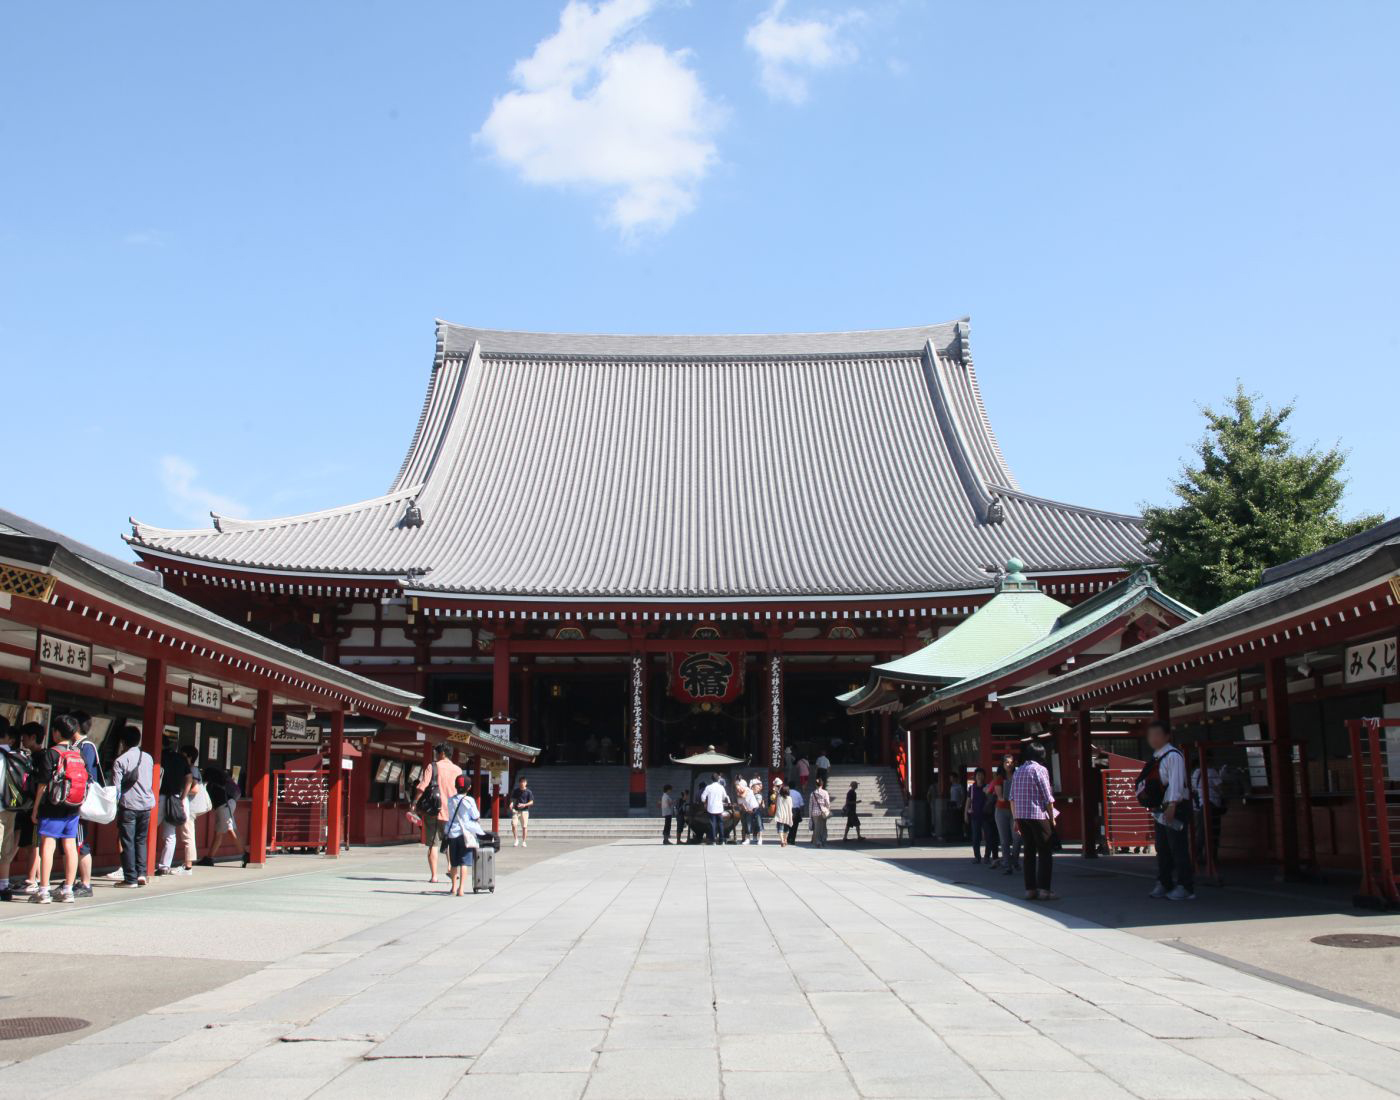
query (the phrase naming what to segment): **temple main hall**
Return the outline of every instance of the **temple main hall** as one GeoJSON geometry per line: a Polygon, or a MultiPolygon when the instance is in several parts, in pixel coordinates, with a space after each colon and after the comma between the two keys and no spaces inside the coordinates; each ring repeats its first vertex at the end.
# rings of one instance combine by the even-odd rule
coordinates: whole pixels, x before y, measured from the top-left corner
{"type": "Polygon", "coordinates": [[[889,766],[906,751],[891,708],[852,714],[834,698],[866,684],[871,667],[919,651],[971,616],[999,590],[1004,563],[1015,558],[1038,590],[1071,607],[1122,581],[1149,555],[1140,518],[1044,499],[1021,489],[999,446],[979,390],[967,318],[930,326],[871,331],[753,335],[592,335],[495,331],[439,322],[425,400],[402,463],[383,495],[314,513],[253,521],[214,515],[209,529],[168,530],[133,520],[132,547],[172,590],[273,639],[424,698],[433,710],[475,721],[540,750],[540,768],[611,767],[627,775],[624,799],[634,811],[648,805],[647,770],[709,746],[776,772],[790,748],[854,765],[889,766]]]}

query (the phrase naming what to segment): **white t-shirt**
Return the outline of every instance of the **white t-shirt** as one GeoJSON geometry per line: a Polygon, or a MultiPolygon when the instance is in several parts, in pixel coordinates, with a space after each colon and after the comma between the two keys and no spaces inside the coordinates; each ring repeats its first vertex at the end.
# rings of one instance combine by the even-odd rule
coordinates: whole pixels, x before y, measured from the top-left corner
{"type": "Polygon", "coordinates": [[[717,814],[723,812],[726,798],[726,792],[723,784],[716,781],[708,785],[701,794],[708,813],[717,814]]]}
{"type": "Polygon", "coordinates": [[[815,763],[818,770],[830,768],[830,760],[824,755],[819,755],[815,763]]]}
{"type": "Polygon", "coordinates": [[[672,816],[674,813],[674,801],[672,795],[668,792],[664,792],[661,796],[661,811],[663,816],[672,816]]]}
{"type": "Polygon", "coordinates": [[[740,789],[739,796],[741,805],[745,811],[751,812],[758,808],[758,799],[750,787],[745,786],[740,789]]]}

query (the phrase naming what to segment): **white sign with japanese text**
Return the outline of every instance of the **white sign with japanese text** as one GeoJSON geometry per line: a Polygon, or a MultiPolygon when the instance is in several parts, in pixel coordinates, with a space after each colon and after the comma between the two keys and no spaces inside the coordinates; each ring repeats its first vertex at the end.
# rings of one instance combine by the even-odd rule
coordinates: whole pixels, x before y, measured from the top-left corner
{"type": "Polygon", "coordinates": [[[38,663],[45,666],[83,673],[90,673],[92,663],[92,646],[87,644],[41,632],[37,635],[36,652],[38,663]]]}
{"type": "Polygon", "coordinates": [[[1397,676],[1397,636],[1386,638],[1347,647],[1345,659],[1345,683],[1350,684],[1397,676]]]}
{"type": "Polygon", "coordinates": [[[1239,678],[1236,676],[1208,683],[1205,701],[1205,708],[1207,713],[1234,709],[1239,706],[1239,678]]]}
{"type": "Polygon", "coordinates": [[[222,692],[220,686],[191,679],[188,684],[188,705],[193,708],[216,710],[222,709],[222,692]]]}
{"type": "Polygon", "coordinates": [[[511,723],[507,722],[492,722],[489,727],[489,732],[492,737],[501,740],[511,740],[511,723]]]}

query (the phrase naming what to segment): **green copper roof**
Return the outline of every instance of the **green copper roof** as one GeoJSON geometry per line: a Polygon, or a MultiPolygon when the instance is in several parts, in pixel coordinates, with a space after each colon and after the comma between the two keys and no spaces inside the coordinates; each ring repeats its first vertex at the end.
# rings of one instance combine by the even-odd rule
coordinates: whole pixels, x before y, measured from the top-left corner
{"type": "Polygon", "coordinates": [[[1197,617],[1197,612],[1162,592],[1147,569],[1140,569],[1131,576],[1078,605],[1063,610],[1046,631],[1017,649],[999,656],[955,682],[940,687],[909,706],[901,715],[901,720],[914,717],[917,712],[927,710],[930,704],[980,688],[988,688],[1022,668],[1029,666],[1126,615],[1143,602],[1151,601],[1185,621],[1197,617]]]}
{"type": "Polygon", "coordinates": [[[958,681],[1004,659],[1050,631],[1057,618],[1069,610],[1068,606],[1033,588],[1018,588],[999,592],[980,609],[949,632],[917,652],[874,667],[876,677],[910,683],[944,684],[958,681]]]}

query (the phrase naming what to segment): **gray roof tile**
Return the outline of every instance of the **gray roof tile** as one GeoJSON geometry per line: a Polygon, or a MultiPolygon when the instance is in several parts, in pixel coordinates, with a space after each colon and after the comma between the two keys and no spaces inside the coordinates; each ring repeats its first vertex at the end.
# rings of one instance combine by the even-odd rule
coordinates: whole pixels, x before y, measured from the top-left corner
{"type": "Polygon", "coordinates": [[[414,588],[500,597],[764,598],[917,594],[990,586],[984,566],[1018,554],[1032,571],[1111,568],[1148,557],[1138,518],[1059,504],[1019,492],[991,430],[970,359],[967,323],[855,333],[748,336],[609,336],[507,333],[442,324],[429,391],[408,455],[388,495],[344,508],[265,522],[220,521],[221,531],[168,531],[136,524],[137,549],[268,570],[401,575],[426,570],[414,588]],[[410,498],[422,512],[421,527],[402,523],[410,498]]]}

